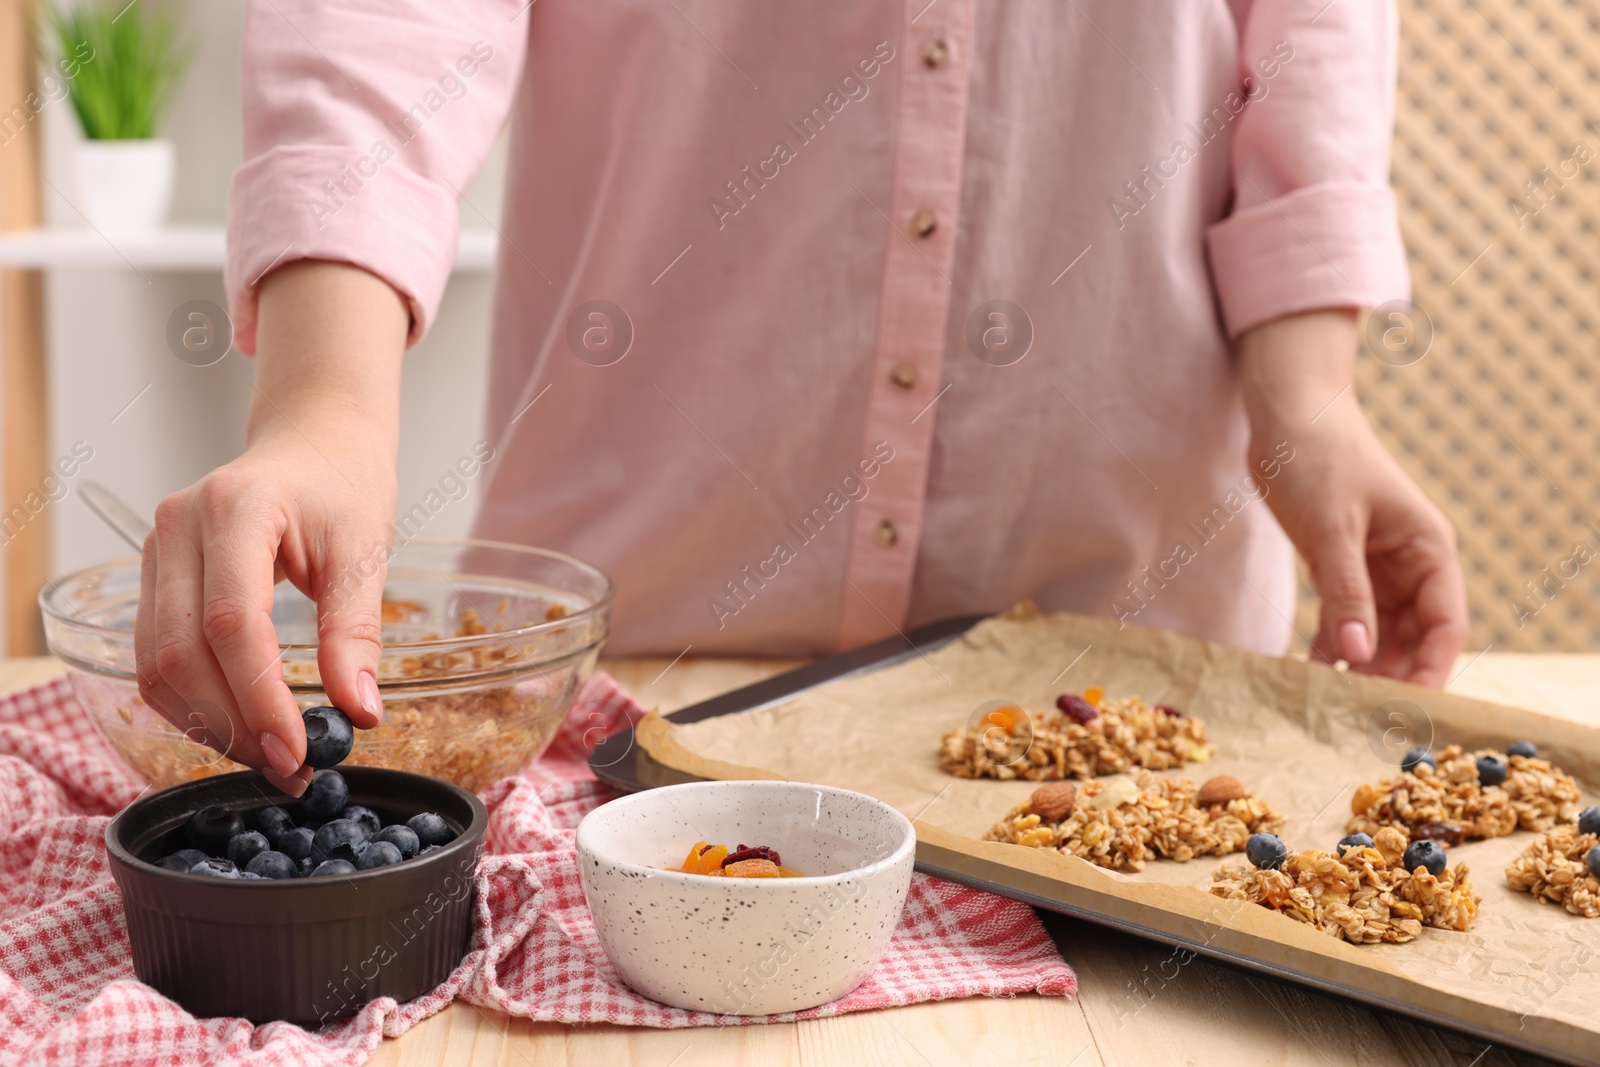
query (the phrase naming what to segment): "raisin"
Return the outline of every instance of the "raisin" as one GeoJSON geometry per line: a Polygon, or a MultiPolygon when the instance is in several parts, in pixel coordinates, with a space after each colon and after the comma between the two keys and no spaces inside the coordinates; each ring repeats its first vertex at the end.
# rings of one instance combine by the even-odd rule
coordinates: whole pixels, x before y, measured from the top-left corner
{"type": "Polygon", "coordinates": [[[1411,836],[1413,840],[1431,840],[1440,842],[1448,846],[1455,846],[1460,844],[1463,838],[1463,831],[1461,827],[1455,824],[1440,822],[1422,823],[1412,829],[1411,836]]]}
{"type": "Polygon", "coordinates": [[[766,859],[776,866],[782,866],[778,851],[766,846],[751,847],[740,844],[734,851],[730,852],[720,865],[725,869],[731,864],[752,859],[766,859]]]}
{"type": "Polygon", "coordinates": [[[1058,696],[1056,703],[1057,708],[1080,725],[1086,724],[1098,718],[1100,713],[1087,701],[1082,697],[1071,693],[1058,696]]]}

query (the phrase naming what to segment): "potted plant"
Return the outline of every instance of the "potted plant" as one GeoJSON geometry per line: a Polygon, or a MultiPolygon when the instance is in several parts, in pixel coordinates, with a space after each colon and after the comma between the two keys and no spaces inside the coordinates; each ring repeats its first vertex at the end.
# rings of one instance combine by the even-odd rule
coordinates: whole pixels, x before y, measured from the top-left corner
{"type": "Polygon", "coordinates": [[[74,205],[95,229],[117,231],[152,230],[164,224],[171,204],[174,173],[173,143],[156,136],[157,125],[189,57],[178,45],[172,21],[162,12],[150,12],[148,4],[92,1],[69,6],[47,5],[49,30],[56,53],[75,58],[76,72],[68,81],[68,91],[84,135],[76,154],[78,204],[74,205]]]}

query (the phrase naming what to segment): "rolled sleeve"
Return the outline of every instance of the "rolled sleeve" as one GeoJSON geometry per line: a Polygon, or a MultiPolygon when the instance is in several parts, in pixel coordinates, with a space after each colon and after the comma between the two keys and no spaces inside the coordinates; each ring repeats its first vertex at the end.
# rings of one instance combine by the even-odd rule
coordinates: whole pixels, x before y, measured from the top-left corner
{"type": "Polygon", "coordinates": [[[434,317],[454,262],[458,237],[458,211],[454,192],[403,167],[373,164],[371,153],[335,146],[305,145],[274,148],[239,168],[230,185],[226,281],[237,338],[242,349],[253,353],[258,281],[275,267],[298,258],[348,262],[383,278],[407,300],[411,315],[410,344],[422,336],[434,317]],[[351,177],[367,170],[374,173],[357,187],[351,177]],[[323,185],[338,180],[345,185],[330,192],[323,185]]]}
{"type": "Polygon", "coordinates": [[[1331,5],[1323,0],[1260,0],[1238,3],[1240,92],[1251,101],[1237,122],[1231,149],[1233,192],[1231,213],[1208,228],[1207,243],[1214,284],[1228,333],[1233,336],[1274,318],[1325,307],[1369,307],[1409,295],[1409,276],[1389,178],[1399,26],[1393,0],[1331,5]]]}
{"type": "Polygon", "coordinates": [[[1389,186],[1327,181],[1239,211],[1211,227],[1207,235],[1211,264],[1224,321],[1231,336],[1285,315],[1329,307],[1370,307],[1409,296],[1409,272],[1397,221],[1394,195],[1389,186]]]}
{"type": "Polygon", "coordinates": [[[405,298],[411,311],[410,343],[420,338],[435,315],[457,252],[459,190],[467,187],[494,143],[520,79],[528,22],[522,0],[462,0],[445,6],[421,0],[254,0],[246,7],[241,96],[245,161],[230,183],[225,283],[240,349],[255,352],[259,284],[274,268],[301,258],[348,262],[383,278],[405,298]]]}

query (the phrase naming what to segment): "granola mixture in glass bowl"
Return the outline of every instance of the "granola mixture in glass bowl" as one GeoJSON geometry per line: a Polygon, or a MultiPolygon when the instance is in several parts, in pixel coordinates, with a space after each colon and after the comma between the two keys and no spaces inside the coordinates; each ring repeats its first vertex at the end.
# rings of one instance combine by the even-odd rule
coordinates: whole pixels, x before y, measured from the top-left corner
{"type": "MultiPolygon", "coordinates": [[[[388,565],[383,604],[384,650],[377,676],[385,717],[378,729],[358,732],[348,764],[386,767],[444,778],[476,792],[543,754],[559,729],[583,680],[592,672],[607,632],[614,588],[608,575],[561,553],[495,542],[417,538],[397,547],[388,565]]],[[[139,590],[139,559],[132,557],[90,568],[52,583],[39,595],[50,650],[66,663],[74,693],[113,748],[137,774],[157,787],[244,768],[193,738],[202,737],[199,716],[187,734],[145,705],[138,692],[134,668],[133,629],[139,590]]],[[[302,709],[328,702],[317,671],[315,607],[287,583],[278,585],[273,617],[279,634],[284,678],[302,709]]],[[[345,586],[354,591],[363,575],[350,574],[345,586]]]]}

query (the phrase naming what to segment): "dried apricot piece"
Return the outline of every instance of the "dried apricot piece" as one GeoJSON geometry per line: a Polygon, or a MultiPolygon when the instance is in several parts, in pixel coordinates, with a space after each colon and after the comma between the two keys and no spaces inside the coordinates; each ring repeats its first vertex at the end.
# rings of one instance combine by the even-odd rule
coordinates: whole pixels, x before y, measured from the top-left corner
{"type": "Polygon", "coordinates": [[[981,725],[997,727],[1009,733],[1020,719],[1022,714],[1019,709],[1009,706],[994,709],[987,713],[981,721],[981,725]]]}
{"type": "Polygon", "coordinates": [[[728,850],[725,845],[710,846],[701,852],[695,859],[691,873],[708,874],[721,870],[723,861],[728,856],[728,850]]]}
{"type": "Polygon", "coordinates": [[[803,873],[797,870],[783,866],[779,866],[778,869],[779,876],[785,878],[793,878],[806,877],[803,873]]]}
{"type": "Polygon", "coordinates": [[[1083,698],[1090,704],[1098,707],[1104,697],[1105,693],[1103,686],[1093,685],[1086,688],[1083,694],[1083,698]]]}
{"type": "Polygon", "coordinates": [[[710,847],[708,842],[702,840],[697,842],[692,846],[683,862],[677,870],[689,873],[695,873],[698,858],[702,851],[710,847]]]}

